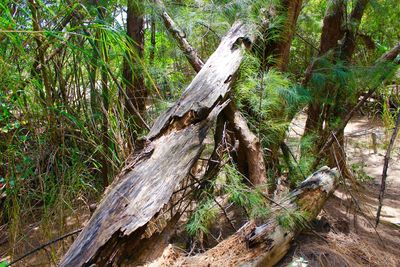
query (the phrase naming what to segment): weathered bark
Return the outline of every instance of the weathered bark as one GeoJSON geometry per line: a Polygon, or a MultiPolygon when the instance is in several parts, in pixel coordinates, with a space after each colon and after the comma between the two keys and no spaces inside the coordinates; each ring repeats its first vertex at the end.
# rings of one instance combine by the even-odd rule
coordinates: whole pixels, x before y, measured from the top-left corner
{"type": "Polygon", "coordinates": [[[204,64],[198,55],[197,51],[191,46],[186,37],[186,35],[176,24],[172,19],[167,12],[163,3],[161,0],[155,0],[155,4],[156,3],[160,10],[160,14],[164,22],[164,24],[167,29],[178,44],[180,48],[184,53],[189,62],[196,72],[200,71],[204,64]]]}
{"type": "MultiPolygon", "coordinates": [[[[124,78],[126,82],[126,92],[128,99],[133,105],[135,107],[136,111],[129,105],[125,105],[130,116],[137,117],[136,112],[143,114],[146,108],[145,106],[147,95],[147,91],[145,86],[142,68],[143,63],[144,45],[144,4],[139,0],[128,0],[127,19],[127,34],[130,39],[128,43],[130,43],[133,50],[128,52],[129,63],[125,61],[124,74],[124,78]]],[[[136,119],[134,122],[141,126],[141,121],[136,119]]]]}
{"type": "MultiPolygon", "coordinates": [[[[343,38],[344,32],[342,27],[345,11],[345,6],[343,0],[330,0],[324,17],[323,24],[320,41],[319,53],[318,55],[319,57],[327,53],[338,46],[338,41],[343,38]]],[[[318,101],[319,95],[314,93],[314,101],[310,103],[307,111],[307,117],[304,135],[306,136],[314,132],[320,132],[322,128],[322,120],[321,116],[322,112],[322,103],[318,101]]],[[[308,85],[312,76],[315,67],[316,61],[314,60],[308,67],[306,71],[305,76],[303,80],[303,85],[308,85]]]]}
{"type": "Polygon", "coordinates": [[[288,65],[290,52],[290,48],[292,43],[293,36],[295,32],[296,28],[297,20],[301,10],[303,0],[282,0],[278,7],[278,14],[285,17],[282,28],[280,32],[280,36],[277,41],[271,43],[271,48],[268,52],[274,55],[275,58],[273,66],[274,66],[281,71],[286,71],[288,65]]]}
{"type": "Polygon", "coordinates": [[[128,254],[132,258],[141,242],[156,233],[162,232],[165,225],[165,221],[169,220],[163,211],[169,207],[169,203],[174,191],[179,188],[180,183],[188,176],[191,168],[198,158],[204,146],[203,142],[221,108],[221,104],[227,97],[243,56],[242,49],[233,44],[242,38],[248,37],[250,31],[241,23],[236,23],[222,41],[218,48],[185,91],[180,99],[170,108],[156,120],[147,137],[146,143],[142,151],[135,156],[111,186],[87,225],[80,234],[61,261],[59,266],[87,266],[95,263],[101,266],[110,263],[119,264],[128,254]]]}
{"type": "Polygon", "coordinates": [[[277,205],[273,207],[273,213],[272,217],[262,224],[258,225],[253,220],[247,223],[233,235],[220,243],[215,247],[202,254],[187,257],[174,250],[172,246],[167,248],[162,257],[148,266],[273,266],[287,253],[294,238],[303,230],[304,226],[317,216],[327,199],[335,190],[337,183],[338,173],[336,170],[323,167],[301,183],[299,187],[290,193],[288,197],[284,199],[277,205]],[[303,214],[302,218],[292,218],[296,223],[286,228],[280,225],[278,221],[279,216],[290,216],[295,212],[298,214],[303,214]]]}

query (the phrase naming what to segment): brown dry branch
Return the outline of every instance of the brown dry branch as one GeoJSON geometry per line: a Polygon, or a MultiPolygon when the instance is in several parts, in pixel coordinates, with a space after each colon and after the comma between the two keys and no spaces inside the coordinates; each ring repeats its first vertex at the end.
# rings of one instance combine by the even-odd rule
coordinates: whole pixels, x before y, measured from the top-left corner
{"type": "Polygon", "coordinates": [[[379,195],[379,204],[376,217],[376,222],[375,227],[377,227],[379,223],[381,210],[383,205],[383,201],[385,192],[386,184],[387,173],[389,164],[389,161],[391,156],[391,152],[394,146],[396,138],[398,133],[398,129],[400,124],[400,112],[399,110],[398,114],[394,129],[391,137],[390,142],[385,155],[384,160],[384,164],[382,173],[381,186],[380,192],[379,195]]]}

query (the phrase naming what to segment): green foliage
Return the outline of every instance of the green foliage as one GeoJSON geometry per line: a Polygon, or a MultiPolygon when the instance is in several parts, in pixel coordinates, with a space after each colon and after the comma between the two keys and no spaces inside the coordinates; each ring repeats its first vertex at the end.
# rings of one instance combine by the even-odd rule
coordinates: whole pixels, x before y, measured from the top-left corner
{"type": "Polygon", "coordinates": [[[229,195],[229,200],[239,206],[244,208],[248,213],[251,218],[265,218],[269,215],[269,211],[268,204],[265,199],[261,192],[262,188],[254,189],[249,188],[243,181],[243,177],[237,170],[234,166],[229,165],[225,165],[223,171],[227,178],[224,187],[224,191],[229,195]]]}
{"type": "Polygon", "coordinates": [[[186,229],[189,234],[193,236],[199,235],[201,233],[208,234],[209,230],[208,229],[212,222],[214,222],[217,217],[219,209],[215,202],[211,199],[206,199],[199,203],[199,205],[190,218],[186,226],[186,229]]]}
{"type": "Polygon", "coordinates": [[[372,0],[369,8],[368,8],[360,26],[360,31],[368,36],[372,37],[377,49],[366,51],[366,47],[360,46],[360,50],[359,55],[363,55],[360,59],[366,58],[368,60],[373,60],[378,57],[383,53],[388,51],[393,46],[398,43],[398,30],[400,26],[399,18],[400,12],[399,8],[392,8],[399,5],[397,0],[372,0]]]}
{"type": "Polygon", "coordinates": [[[86,9],[78,4],[70,6],[65,2],[59,2],[52,4],[36,1],[39,12],[42,30],[38,32],[32,29],[31,11],[28,2],[18,3],[10,0],[0,4],[0,76],[0,146],[0,175],[1,183],[6,185],[1,193],[6,195],[1,207],[1,219],[9,223],[10,247],[23,236],[24,223],[43,223],[43,228],[63,232],[65,219],[69,215],[85,202],[97,201],[103,189],[101,174],[103,165],[109,166],[109,176],[114,176],[129,154],[131,148],[127,147],[127,140],[131,139],[127,124],[132,123],[125,118],[119,95],[118,87],[122,80],[121,63],[125,58],[126,52],[132,48],[124,30],[115,19],[111,11],[118,7],[113,2],[105,3],[106,17],[100,20],[96,7],[90,6],[86,9]],[[58,28],[63,20],[73,9],[84,17],[84,22],[74,18],[63,28],[58,28]],[[99,78],[107,67],[117,80],[107,73],[107,94],[99,85],[99,78]],[[38,50],[44,46],[47,63],[38,68],[38,50]],[[110,145],[106,146],[103,142],[104,130],[103,117],[107,118],[107,133],[110,145]],[[104,108],[104,98],[111,104],[109,109],[104,108]],[[95,85],[91,86],[90,79],[95,72],[95,85]],[[42,43],[39,47],[37,38],[41,39],[42,43]],[[42,70],[46,72],[47,82],[45,79],[42,70]],[[46,89],[45,82],[50,84],[46,89]]]}
{"type": "Polygon", "coordinates": [[[296,228],[297,227],[304,227],[307,223],[307,217],[309,216],[307,213],[296,210],[295,211],[287,210],[283,210],[277,215],[276,216],[276,220],[279,225],[286,230],[292,230],[296,228]]]}
{"type": "MultiPolygon", "coordinates": [[[[289,125],[297,113],[302,110],[309,100],[310,96],[307,90],[291,81],[290,77],[272,68],[265,72],[260,71],[260,61],[254,57],[247,55],[240,69],[240,76],[235,87],[235,99],[238,106],[245,115],[250,126],[259,136],[263,148],[266,148],[266,161],[275,165],[274,167],[269,169],[267,173],[269,180],[275,180],[277,173],[276,169],[282,169],[278,164],[280,155],[280,144],[284,142],[289,125]]],[[[290,179],[296,180],[300,178],[293,174],[290,179]]]]}
{"type": "Polygon", "coordinates": [[[258,60],[251,56],[246,56],[240,71],[240,78],[235,87],[235,93],[236,101],[239,107],[247,116],[249,123],[260,135],[262,143],[264,147],[270,147],[273,145],[279,145],[283,140],[289,124],[294,115],[303,108],[309,98],[306,90],[298,86],[293,85],[287,76],[273,69],[266,72],[259,73],[260,64],[258,60]]]}
{"type": "MultiPolygon", "coordinates": [[[[246,211],[250,218],[255,219],[262,219],[268,217],[270,210],[262,192],[262,188],[252,189],[243,182],[244,177],[240,174],[234,166],[228,165],[224,165],[222,172],[221,170],[219,177],[213,183],[222,189],[218,194],[226,195],[230,203],[232,203],[242,208],[246,211]]],[[[201,201],[196,209],[192,214],[186,226],[186,229],[189,234],[193,236],[198,236],[200,233],[205,234],[209,234],[209,228],[216,220],[221,211],[213,198],[214,193],[206,193],[207,195],[204,200],[201,201]]]]}

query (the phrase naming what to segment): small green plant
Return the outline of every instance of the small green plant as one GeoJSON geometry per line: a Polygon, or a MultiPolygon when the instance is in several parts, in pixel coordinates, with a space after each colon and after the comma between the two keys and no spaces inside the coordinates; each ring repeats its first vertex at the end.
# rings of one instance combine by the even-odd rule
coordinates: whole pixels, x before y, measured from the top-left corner
{"type": "Polygon", "coordinates": [[[360,182],[361,183],[366,183],[371,182],[374,178],[368,175],[364,169],[367,166],[363,163],[355,163],[351,165],[351,169],[356,178],[356,180],[360,182]]]}
{"type": "Polygon", "coordinates": [[[199,204],[198,208],[195,211],[191,216],[186,226],[186,229],[189,234],[193,236],[199,235],[201,233],[205,234],[209,233],[209,228],[212,222],[217,218],[218,212],[218,208],[215,202],[211,199],[207,199],[199,204]]]}
{"type": "Polygon", "coordinates": [[[260,188],[254,189],[250,188],[245,184],[243,182],[243,177],[234,166],[226,165],[224,168],[224,172],[226,173],[227,177],[225,188],[225,190],[228,194],[230,201],[245,209],[250,217],[250,218],[254,219],[261,218],[265,218],[269,215],[270,211],[263,195],[260,188]]]}
{"type": "Polygon", "coordinates": [[[299,211],[297,210],[293,211],[289,210],[283,210],[281,213],[276,216],[276,220],[278,224],[279,225],[283,228],[287,230],[293,229],[300,225],[303,226],[307,223],[307,219],[308,215],[306,212],[299,211]]]}

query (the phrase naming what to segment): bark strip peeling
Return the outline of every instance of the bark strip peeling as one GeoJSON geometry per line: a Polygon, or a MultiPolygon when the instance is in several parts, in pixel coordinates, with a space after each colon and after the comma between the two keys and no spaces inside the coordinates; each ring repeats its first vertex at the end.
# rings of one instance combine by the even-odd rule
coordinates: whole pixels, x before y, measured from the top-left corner
{"type": "Polygon", "coordinates": [[[247,223],[233,235],[205,253],[189,257],[183,256],[170,245],[164,252],[162,257],[149,265],[150,266],[244,266],[274,266],[287,253],[294,238],[303,230],[307,223],[317,216],[326,201],[336,188],[338,175],[337,170],[323,167],[303,181],[298,188],[291,192],[288,197],[279,202],[281,203],[273,208],[274,215],[259,226],[253,220],[247,223]],[[303,220],[299,221],[290,227],[284,227],[280,225],[278,218],[282,212],[289,215],[295,212],[298,214],[304,214],[303,220]]]}
{"type": "Polygon", "coordinates": [[[215,52],[185,91],[179,100],[160,117],[156,121],[147,137],[147,143],[141,153],[133,159],[107,191],[105,196],[88,223],[60,262],[60,266],[89,266],[94,263],[102,266],[110,264],[119,264],[127,254],[132,257],[143,238],[149,237],[145,232],[149,227],[153,218],[168,204],[174,192],[189,174],[191,168],[198,158],[204,146],[203,142],[220,111],[225,106],[221,104],[227,98],[236,73],[243,57],[243,51],[235,45],[237,41],[247,37],[248,31],[243,23],[235,23],[215,52]]]}
{"type": "Polygon", "coordinates": [[[243,50],[237,44],[244,38],[248,38],[249,31],[243,23],[237,22],[231,29],[219,46],[183,93],[179,100],[156,120],[148,136],[149,139],[153,139],[172,125],[172,126],[180,128],[188,124],[204,119],[212,108],[218,101],[226,98],[243,57],[243,50]]]}

